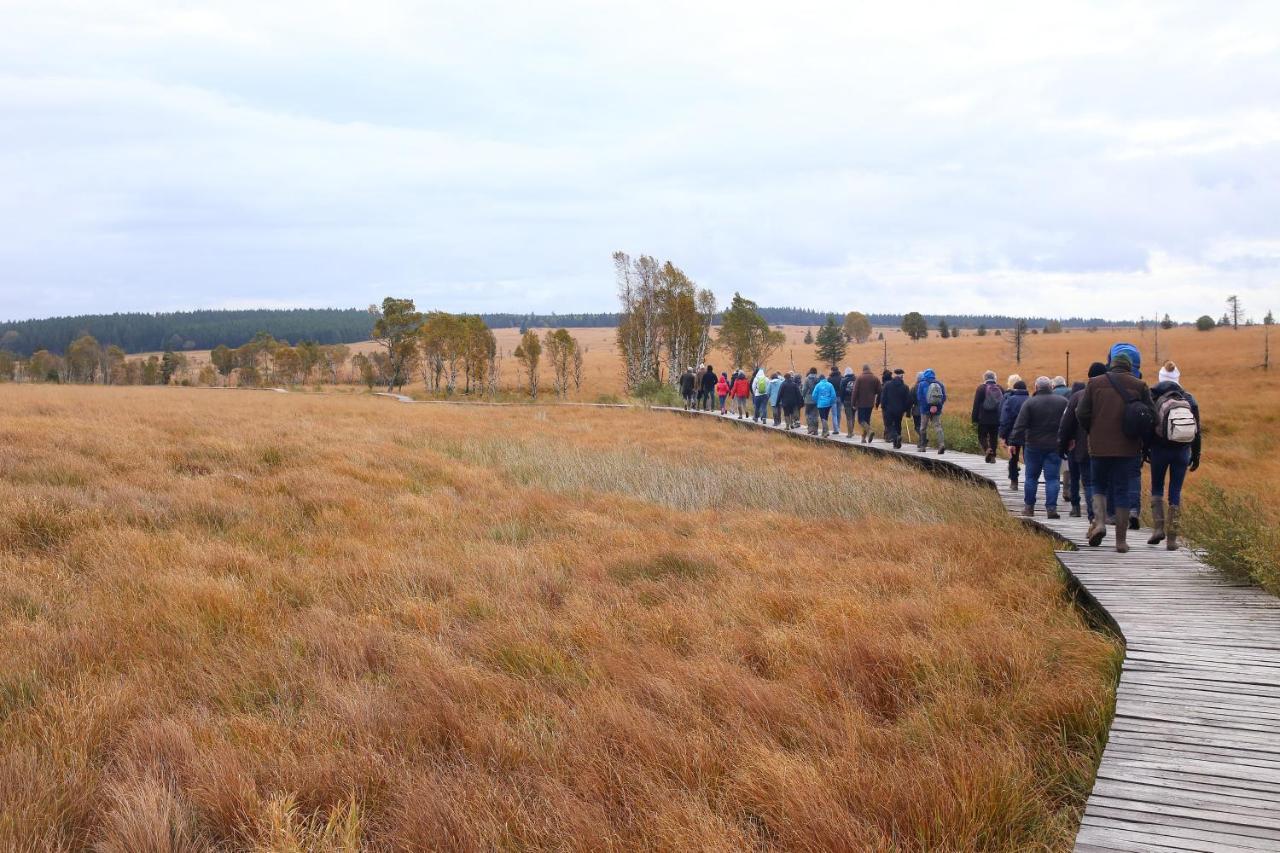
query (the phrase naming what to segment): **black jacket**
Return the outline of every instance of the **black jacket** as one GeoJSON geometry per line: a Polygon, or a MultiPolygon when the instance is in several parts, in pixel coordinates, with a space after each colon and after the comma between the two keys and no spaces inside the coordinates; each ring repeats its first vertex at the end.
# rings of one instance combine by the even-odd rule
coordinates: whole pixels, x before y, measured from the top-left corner
{"type": "MultiPolygon", "coordinates": [[[[1158,402],[1159,398],[1170,391],[1178,391],[1184,396],[1190,405],[1197,427],[1196,435],[1191,445],[1192,459],[1198,461],[1201,454],[1202,431],[1200,413],[1197,402],[1194,397],[1177,383],[1170,381],[1164,381],[1154,386],[1151,391],[1153,399],[1158,402]]],[[[1149,444],[1174,448],[1183,447],[1188,445],[1171,442],[1153,435],[1149,444]]],[[[1159,414],[1157,404],[1157,415],[1159,414]]]]}
{"type": "Polygon", "coordinates": [[[680,389],[682,394],[686,396],[691,395],[694,391],[696,376],[691,372],[687,371],[680,376],[680,389]]]}
{"type": "Polygon", "coordinates": [[[798,409],[802,402],[803,396],[801,389],[794,380],[784,380],[778,390],[777,405],[786,410],[791,410],[798,409]]]}
{"type": "Polygon", "coordinates": [[[703,392],[710,393],[714,393],[716,385],[718,381],[718,375],[712,370],[707,370],[702,379],[701,387],[703,392]]]}
{"type": "Polygon", "coordinates": [[[837,385],[838,398],[842,404],[848,405],[852,397],[852,392],[856,379],[855,375],[850,374],[841,378],[840,382],[837,385]]]}
{"type": "Polygon", "coordinates": [[[1073,392],[1068,399],[1068,405],[1062,417],[1059,428],[1059,452],[1064,456],[1069,455],[1078,462],[1085,462],[1089,459],[1088,446],[1088,434],[1076,416],[1077,408],[1084,392],[1082,388],[1073,392]],[[1073,440],[1075,447],[1067,450],[1073,440]]]}
{"type": "Polygon", "coordinates": [[[994,381],[990,383],[985,382],[979,385],[976,390],[971,415],[972,422],[983,426],[999,426],[1002,408],[1002,402],[992,411],[986,411],[984,405],[986,397],[986,389],[988,384],[999,386],[994,381]]]}
{"type": "Polygon", "coordinates": [[[898,417],[907,413],[911,409],[913,395],[901,377],[896,376],[884,385],[881,394],[881,408],[886,417],[898,417]]]}
{"type": "Polygon", "coordinates": [[[1008,443],[1044,451],[1057,451],[1059,444],[1059,429],[1068,403],[1067,398],[1044,389],[1030,396],[1022,406],[1012,430],[1008,443]]]}

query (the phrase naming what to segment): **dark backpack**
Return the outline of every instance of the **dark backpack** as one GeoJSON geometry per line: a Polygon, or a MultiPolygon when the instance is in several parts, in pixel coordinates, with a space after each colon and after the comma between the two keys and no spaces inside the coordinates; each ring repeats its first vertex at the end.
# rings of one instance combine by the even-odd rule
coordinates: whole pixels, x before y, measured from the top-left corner
{"type": "Polygon", "coordinates": [[[1110,383],[1120,396],[1125,406],[1122,421],[1122,430],[1125,436],[1131,439],[1148,440],[1154,435],[1156,426],[1156,414],[1155,409],[1138,398],[1131,395],[1117,382],[1112,373],[1108,372],[1107,377],[1110,383]]]}
{"type": "Polygon", "coordinates": [[[989,413],[995,413],[1001,411],[1003,405],[1004,397],[1003,390],[995,383],[985,383],[985,395],[982,404],[982,411],[989,413]]]}

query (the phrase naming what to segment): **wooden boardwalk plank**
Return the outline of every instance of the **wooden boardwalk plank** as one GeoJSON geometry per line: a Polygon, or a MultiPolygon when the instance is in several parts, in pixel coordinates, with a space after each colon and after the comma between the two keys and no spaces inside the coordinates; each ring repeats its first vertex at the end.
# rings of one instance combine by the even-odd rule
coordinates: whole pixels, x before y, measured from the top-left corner
{"type": "MultiPolygon", "coordinates": [[[[1131,532],[1129,554],[1115,553],[1111,530],[1100,549],[1086,546],[1087,520],[1065,516],[1050,520],[1040,510],[1029,522],[1064,543],[1056,555],[1078,595],[1121,635],[1127,652],[1117,694],[1115,719],[1076,840],[1076,851],[1175,851],[1280,850],[1280,601],[1242,582],[1221,576],[1184,547],[1174,551],[1145,544],[1146,532],[1131,532]]],[[[843,445],[880,456],[900,459],[937,474],[959,477],[992,488],[1001,504],[1013,514],[1022,510],[1022,493],[1008,490],[1006,463],[989,464],[980,456],[955,452],[921,454],[909,445],[898,451],[881,441],[867,445],[842,436],[824,439],[732,417],[670,409],[676,413],[726,421],[829,445],[843,445]]]]}

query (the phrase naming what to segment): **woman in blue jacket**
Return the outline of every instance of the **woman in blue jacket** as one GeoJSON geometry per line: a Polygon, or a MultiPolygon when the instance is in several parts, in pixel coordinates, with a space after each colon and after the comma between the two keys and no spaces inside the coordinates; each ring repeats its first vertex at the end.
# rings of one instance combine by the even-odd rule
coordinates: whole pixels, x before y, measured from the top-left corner
{"type": "Polygon", "coordinates": [[[1017,491],[1019,480],[1019,462],[1021,446],[1010,442],[1014,425],[1022,407],[1028,398],[1027,386],[1020,376],[1014,374],[1009,377],[1009,386],[1003,402],[999,428],[999,436],[1004,442],[1010,454],[1008,468],[1011,491],[1017,491]]]}
{"type": "Polygon", "coordinates": [[[824,438],[829,435],[829,421],[831,410],[837,399],[837,392],[828,378],[820,375],[820,379],[813,390],[813,399],[818,411],[818,415],[821,428],[821,434],[824,438]]]}

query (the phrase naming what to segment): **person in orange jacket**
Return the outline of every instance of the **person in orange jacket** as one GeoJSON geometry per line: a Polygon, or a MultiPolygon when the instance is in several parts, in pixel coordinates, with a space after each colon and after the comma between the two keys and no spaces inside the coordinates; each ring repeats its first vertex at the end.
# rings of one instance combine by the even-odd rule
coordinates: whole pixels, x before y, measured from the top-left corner
{"type": "Polygon", "coordinates": [[[730,391],[730,387],[727,374],[722,371],[715,387],[715,391],[718,396],[719,401],[720,415],[726,415],[726,401],[730,391]]]}
{"type": "Polygon", "coordinates": [[[747,402],[751,395],[750,387],[750,383],[745,373],[739,370],[735,375],[732,390],[732,394],[734,401],[735,411],[740,419],[746,418],[747,413],[747,402]]]}

